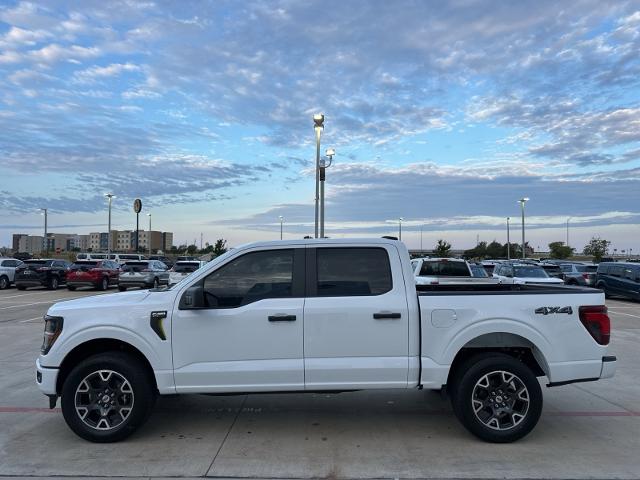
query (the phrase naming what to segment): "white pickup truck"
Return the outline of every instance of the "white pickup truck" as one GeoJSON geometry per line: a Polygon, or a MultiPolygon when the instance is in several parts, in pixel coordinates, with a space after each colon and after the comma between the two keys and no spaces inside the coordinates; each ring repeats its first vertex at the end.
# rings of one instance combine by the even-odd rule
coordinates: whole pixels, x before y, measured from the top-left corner
{"type": "Polygon", "coordinates": [[[88,297],[57,303],[46,314],[43,346],[36,364],[38,385],[54,407],[60,395],[65,421],[76,434],[90,441],[109,442],[126,438],[149,418],[157,394],[350,391],[368,389],[447,389],[456,415],[470,432],[490,442],[511,442],[531,432],[541,415],[542,397],[539,376],[550,386],[612,377],[617,359],[608,353],[610,323],[601,291],[576,287],[479,284],[416,286],[406,246],[397,240],[377,239],[371,240],[308,240],[253,243],[228,251],[173,287],[88,297]]]}

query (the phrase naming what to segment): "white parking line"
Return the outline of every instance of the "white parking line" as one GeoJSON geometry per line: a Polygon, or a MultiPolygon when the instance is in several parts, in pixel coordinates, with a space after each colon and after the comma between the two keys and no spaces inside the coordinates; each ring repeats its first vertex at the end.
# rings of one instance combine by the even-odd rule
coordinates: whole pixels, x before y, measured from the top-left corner
{"type": "Polygon", "coordinates": [[[39,316],[39,317],[32,318],[30,319],[22,320],[18,323],[26,323],[31,322],[37,320],[43,320],[43,316],[39,316]]]}
{"type": "Polygon", "coordinates": [[[628,314],[630,313],[618,312],[612,310],[614,309],[609,309],[610,312],[617,315],[623,315],[632,317],[636,318],[640,318],[640,316],[638,315],[628,314]]]}
{"type": "Polygon", "coordinates": [[[45,304],[51,304],[56,303],[60,300],[52,300],[54,301],[38,302],[30,303],[10,306],[0,307],[0,310],[3,310],[17,308],[25,307],[34,305],[45,304]]]}
{"type": "Polygon", "coordinates": [[[3,301],[4,299],[15,298],[27,297],[33,295],[50,294],[56,292],[52,290],[53,291],[44,291],[30,292],[21,294],[6,296],[0,296],[0,301],[3,301]]]}

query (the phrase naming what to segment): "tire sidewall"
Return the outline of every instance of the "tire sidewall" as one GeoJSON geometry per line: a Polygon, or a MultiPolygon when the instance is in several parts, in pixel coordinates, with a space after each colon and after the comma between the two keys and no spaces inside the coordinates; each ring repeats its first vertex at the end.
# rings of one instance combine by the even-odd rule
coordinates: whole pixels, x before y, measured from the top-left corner
{"type": "Polygon", "coordinates": [[[67,425],[80,437],[91,442],[104,443],[119,441],[129,436],[147,420],[155,402],[156,395],[155,388],[145,369],[135,357],[119,352],[113,352],[92,356],[78,364],[70,373],[63,384],[61,402],[62,412],[67,425]],[[114,370],[129,381],[134,395],[134,403],[132,411],[125,421],[113,430],[102,431],[91,428],[82,421],[75,410],[75,393],[80,382],[88,375],[100,369],[114,370]]]}
{"type": "Polygon", "coordinates": [[[55,277],[52,277],[49,283],[50,289],[55,290],[57,290],[59,283],[57,277],[53,276],[55,277]]]}
{"type": "Polygon", "coordinates": [[[109,285],[109,282],[107,277],[103,277],[102,281],[101,279],[100,289],[104,291],[108,289],[109,285]]]}
{"type": "Polygon", "coordinates": [[[4,276],[0,276],[0,290],[5,289],[9,287],[9,281],[7,277],[3,275],[4,276]]]}
{"type": "Polygon", "coordinates": [[[465,368],[461,368],[454,390],[452,401],[455,414],[466,428],[473,434],[485,441],[496,443],[506,443],[515,441],[527,435],[537,425],[542,409],[543,397],[539,382],[531,370],[521,362],[507,355],[496,354],[479,356],[466,363],[465,368]],[[506,431],[498,431],[484,425],[476,416],[473,410],[471,400],[474,388],[477,382],[482,376],[496,370],[503,370],[514,374],[522,380],[529,392],[530,402],[527,414],[520,424],[506,431]]]}

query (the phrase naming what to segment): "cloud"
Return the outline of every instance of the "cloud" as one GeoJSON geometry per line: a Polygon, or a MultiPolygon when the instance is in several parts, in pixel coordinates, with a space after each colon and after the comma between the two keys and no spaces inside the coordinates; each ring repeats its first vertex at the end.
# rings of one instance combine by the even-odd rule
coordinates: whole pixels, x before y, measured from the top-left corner
{"type": "Polygon", "coordinates": [[[74,73],[74,78],[77,83],[93,83],[97,80],[105,78],[118,76],[125,72],[137,72],[141,70],[140,66],[128,62],[123,64],[119,63],[114,63],[103,67],[99,66],[94,66],[84,70],[80,71],[74,73]]]}

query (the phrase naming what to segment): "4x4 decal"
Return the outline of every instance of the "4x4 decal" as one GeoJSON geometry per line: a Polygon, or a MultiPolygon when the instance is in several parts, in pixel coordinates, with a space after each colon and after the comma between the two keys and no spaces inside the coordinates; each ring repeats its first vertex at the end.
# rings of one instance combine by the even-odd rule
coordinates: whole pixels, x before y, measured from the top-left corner
{"type": "Polygon", "coordinates": [[[565,314],[572,315],[573,311],[571,306],[564,307],[540,307],[535,310],[535,314],[547,315],[552,314],[565,314]]]}

